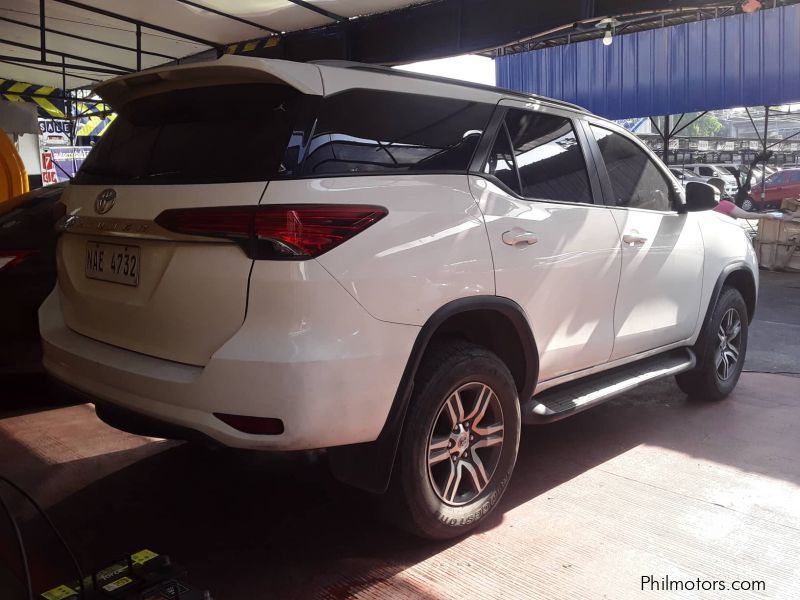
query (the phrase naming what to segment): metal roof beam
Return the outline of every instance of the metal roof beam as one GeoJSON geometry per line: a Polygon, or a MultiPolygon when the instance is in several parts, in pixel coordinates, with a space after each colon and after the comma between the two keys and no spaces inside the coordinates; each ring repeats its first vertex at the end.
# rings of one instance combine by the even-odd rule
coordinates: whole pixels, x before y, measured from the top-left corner
{"type": "Polygon", "coordinates": [[[287,1],[322,15],[337,22],[345,22],[349,20],[347,18],[310,3],[305,0],[287,0],[287,1]]]}
{"type": "MultiPolygon", "coordinates": [[[[120,65],[69,53],[41,48],[43,58],[40,62],[46,62],[46,53],[53,54],[74,60],[83,61],[118,70],[122,72],[132,72],[132,69],[127,68],[120,65]]],[[[39,47],[11,40],[0,39],[0,44],[12,46],[34,51],[40,51],[39,47]]],[[[88,70],[92,70],[91,65],[87,65],[88,70]]]]}
{"type": "Polygon", "coordinates": [[[81,3],[74,0],[50,0],[69,6],[132,24],[137,25],[172,36],[215,48],[221,49],[224,45],[195,36],[140,20],[118,13],[81,3]]]}
{"type": "MultiPolygon", "coordinates": [[[[40,65],[75,70],[114,75],[125,75],[131,71],[123,71],[101,67],[95,67],[91,65],[78,65],[71,63],[64,63],[52,61],[43,61],[36,59],[25,58],[11,55],[0,55],[0,62],[7,62],[11,61],[28,65],[40,65]]],[[[79,78],[82,76],[76,75],[71,75],[79,78]]]]}
{"type": "MultiPolygon", "coordinates": [[[[27,64],[22,64],[10,59],[0,59],[0,63],[2,63],[34,70],[60,75],[63,74],[61,70],[50,69],[27,64]]],[[[70,74],[69,76],[74,78],[86,80],[99,83],[101,80],[83,75],[75,74],[70,74]]],[[[21,95],[18,92],[17,95],[21,95]]]]}
{"type": "MultiPolygon", "coordinates": [[[[49,28],[45,28],[46,32],[70,38],[119,49],[134,52],[138,49],[124,45],[92,38],[49,28]]],[[[39,26],[0,15],[0,21],[6,22],[25,27],[40,30],[39,26]]],[[[152,51],[141,50],[142,54],[159,57],[170,60],[177,60],[177,57],[152,51]]]]}
{"type": "Polygon", "coordinates": [[[221,11],[217,9],[194,2],[190,0],[174,0],[180,3],[200,9],[210,13],[230,19],[256,28],[276,34],[280,34],[282,32],[250,20],[246,19],[221,11]]]}

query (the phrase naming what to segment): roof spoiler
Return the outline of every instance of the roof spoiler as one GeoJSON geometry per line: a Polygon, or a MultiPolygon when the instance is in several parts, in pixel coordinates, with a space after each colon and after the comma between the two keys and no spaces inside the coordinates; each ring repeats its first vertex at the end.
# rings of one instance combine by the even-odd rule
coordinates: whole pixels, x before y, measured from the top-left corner
{"type": "Polygon", "coordinates": [[[178,89],[186,89],[194,87],[246,83],[281,83],[293,87],[302,93],[312,95],[322,95],[324,91],[319,67],[310,64],[279,60],[226,55],[216,60],[190,63],[165,67],[159,67],[115,78],[98,84],[94,87],[94,91],[107,103],[117,107],[137,98],[178,89]]]}

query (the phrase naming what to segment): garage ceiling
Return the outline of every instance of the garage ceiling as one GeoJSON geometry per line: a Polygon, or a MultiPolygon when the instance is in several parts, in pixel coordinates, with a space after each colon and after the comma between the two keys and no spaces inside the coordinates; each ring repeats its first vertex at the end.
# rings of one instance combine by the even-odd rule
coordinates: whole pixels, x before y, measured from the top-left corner
{"type": "Polygon", "coordinates": [[[121,73],[197,56],[210,57],[226,52],[296,60],[345,59],[373,63],[394,64],[488,50],[590,19],[629,13],[632,9],[641,14],[681,10],[701,6],[740,6],[741,0],[714,1],[697,0],[599,0],[0,0],[0,75],[2,79],[72,90],[121,73]],[[46,28],[42,39],[40,26],[46,28]]]}
{"type": "Polygon", "coordinates": [[[40,0],[0,0],[0,74],[3,78],[62,88],[61,59],[68,65],[66,87],[71,88],[87,85],[120,71],[137,70],[137,21],[141,26],[141,68],[146,68],[240,41],[346,22],[362,16],[389,11],[429,0],[92,0],[48,0],[44,2],[47,58],[43,62],[40,50],[40,0]],[[104,42],[117,45],[113,47],[97,42],[104,42]],[[77,57],[92,58],[94,63],[77,57]],[[86,9],[96,9],[105,14],[86,9]]]}

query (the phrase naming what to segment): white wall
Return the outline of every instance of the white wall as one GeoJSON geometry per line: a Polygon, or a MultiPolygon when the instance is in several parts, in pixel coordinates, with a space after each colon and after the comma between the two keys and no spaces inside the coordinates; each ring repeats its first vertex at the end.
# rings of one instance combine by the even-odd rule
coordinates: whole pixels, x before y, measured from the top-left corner
{"type": "Polygon", "coordinates": [[[496,85],[496,78],[494,60],[490,58],[476,55],[464,55],[447,58],[420,62],[396,67],[403,70],[446,77],[477,83],[489,85],[496,85]]]}
{"type": "Polygon", "coordinates": [[[37,175],[41,173],[41,160],[39,146],[39,136],[36,134],[22,134],[17,136],[17,147],[28,175],[37,175]]]}

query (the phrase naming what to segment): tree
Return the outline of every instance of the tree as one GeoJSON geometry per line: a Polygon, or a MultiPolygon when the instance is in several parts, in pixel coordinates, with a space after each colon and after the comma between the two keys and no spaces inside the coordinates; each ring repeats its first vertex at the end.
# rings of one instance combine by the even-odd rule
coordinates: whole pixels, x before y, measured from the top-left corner
{"type": "MultiPolygon", "coordinates": [[[[709,112],[698,119],[683,131],[682,130],[681,135],[700,137],[714,137],[725,127],[715,115],[709,112]]],[[[683,118],[682,123],[690,122],[701,113],[687,113],[683,118]]]]}

